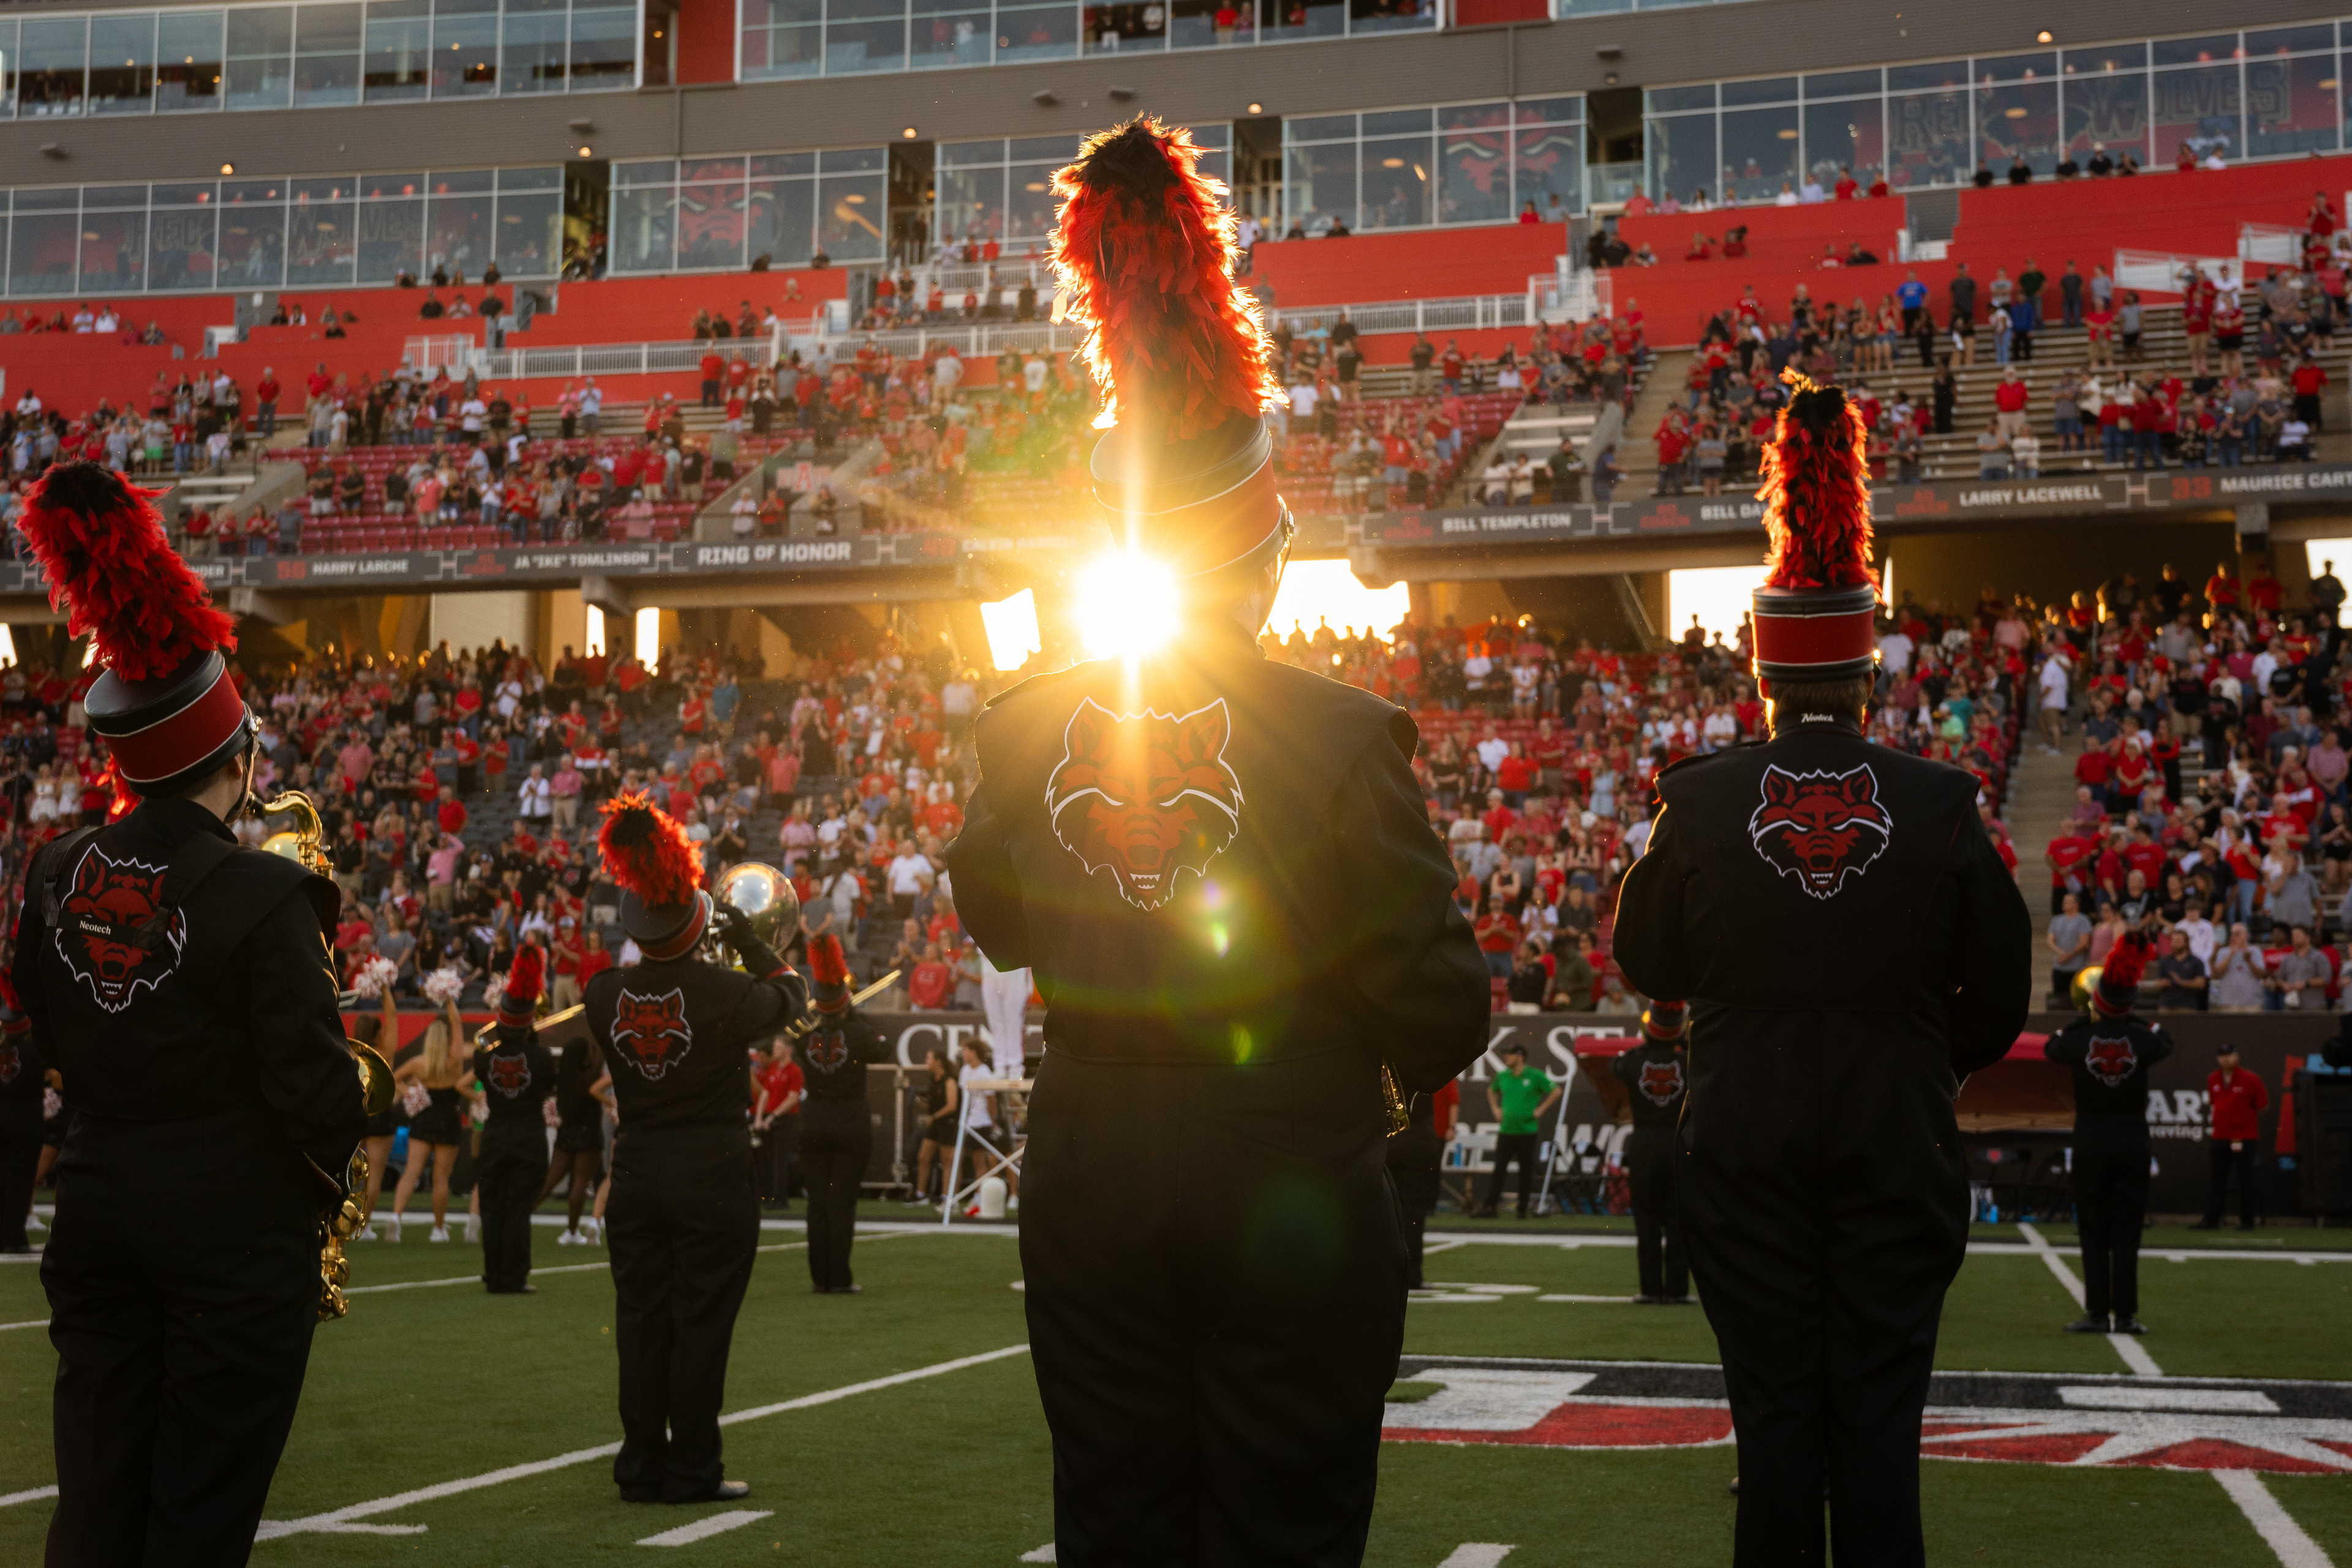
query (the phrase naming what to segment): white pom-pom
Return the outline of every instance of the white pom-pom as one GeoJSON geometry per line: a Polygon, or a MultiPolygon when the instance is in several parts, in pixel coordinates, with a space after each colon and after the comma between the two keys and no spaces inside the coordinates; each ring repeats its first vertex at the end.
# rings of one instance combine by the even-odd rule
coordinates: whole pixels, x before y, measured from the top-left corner
{"type": "Polygon", "coordinates": [[[506,986],[506,978],[501,975],[492,974],[485,988],[485,1007],[494,1013],[499,1007],[506,986]]]}
{"type": "Polygon", "coordinates": [[[402,1090],[402,1104],[406,1112],[412,1119],[422,1114],[430,1106],[430,1092],[421,1082],[412,1081],[402,1090]]]}
{"type": "Polygon", "coordinates": [[[380,998],[397,979],[398,966],[387,958],[376,956],[362,965],[353,979],[353,990],[360,997],[380,998]]]}
{"type": "Polygon", "coordinates": [[[57,1089],[45,1087],[43,1092],[43,1112],[44,1120],[55,1119],[65,1109],[61,1094],[57,1089]]]}
{"type": "Polygon", "coordinates": [[[423,980],[421,988],[425,996],[437,1006],[445,1006],[455,1001],[461,995],[465,984],[463,976],[453,967],[445,967],[435,970],[423,980]]]}

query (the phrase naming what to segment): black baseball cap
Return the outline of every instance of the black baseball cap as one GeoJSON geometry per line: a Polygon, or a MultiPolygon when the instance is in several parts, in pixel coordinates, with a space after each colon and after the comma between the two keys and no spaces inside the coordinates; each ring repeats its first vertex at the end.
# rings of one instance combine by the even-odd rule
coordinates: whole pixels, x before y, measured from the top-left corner
{"type": "Polygon", "coordinates": [[[1514,1055],[1524,1057],[1528,1054],[1528,1049],[1524,1043],[1515,1039],[1505,1044],[1501,1048],[1502,1054],[1507,1057],[1514,1055]]]}
{"type": "Polygon", "coordinates": [[[2228,1043],[2222,1043],[2216,1047],[2216,1057],[2238,1055],[2238,1048],[2235,1045],[2228,1043]]]}

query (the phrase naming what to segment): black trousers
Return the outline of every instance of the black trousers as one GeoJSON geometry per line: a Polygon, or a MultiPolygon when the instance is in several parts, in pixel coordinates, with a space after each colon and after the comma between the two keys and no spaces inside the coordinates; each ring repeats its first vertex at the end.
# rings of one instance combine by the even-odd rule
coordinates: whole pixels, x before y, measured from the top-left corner
{"type": "Polygon", "coordinates": [[[1370,1061],[1338,1053],[1238,1069],[1108,1066],[1047,1053],[1032,1095],[1020,1241],[1034,1370],[1054,1442],[1056,1558],[1077,1568],[1351,1568],[1361,1561],[1372,1510],[1384,1393],[1395,1375],[1405,1307],[1398,1205],[1386,1177],[1377,1070],[1370,1061]]]}
{"type": "Polygon", "coordinates": [[[1435,1207],[1440,1189],[1444,1146],[1433,1126],[1414,1124],[1385,1142],[1384,1161],[1396,1194],[1406,1252],[1406,1284],[1410,1289],[1423,1287],[1423,1253],[1426,1219],[1435,1207]]]}
{"type": "Polygon", "coordinates": [[[302,1158],[281,1141],[267,1114],[238,1113],[152,1124],[77,1116],[60,1155],[58,1207],[41,1268],[58,1363],[52,1406],[58,1499],[47,1537],[47,1568],[235,1568],[246,1563],[302,1387],[319,1299],[317,1222],[320,1192],[302,1158]],[[215,1219],[159,1224],[154,1204],[159,1181],[196,1181],[215,1219]]]}
{"type": "Polygon", "coordinates": [[[2259,1161],[2258,1141],[2245,1140],[2233,1148],[2231,1140],[2208,1139],[2210,1168],[2209,1196],[2205,1222],[2210,1225],[2221,1224],[2231,1173],[2236,1173],[2240,1188],[2240,1223],[2252,1226],[2256,1215],[2259,1161]]]}
{"type": "Polygon", "coordinates": [[[625,1128],[615,1144],[606,1232],[614,1277],[623,1443],[614,1467],[614,1482],[632,1499],[700,1497],[725,1478],[718,1424],[732,1331],[754,1263],[760,1220],[747,1132],[738,1125],[633,1132],[625,1128]]]}
{"type": "Polygon", "coordinates": [[[807,1195],[808,1264],[813,1286],[819,1290],[837,1289],[854,1283],[849,1260],[856,1223],[856,1206],[872,1144],[871,1114],[864,1096],[852,1099],[811,1099],[803,1102],[800,1162],[807,1195]]]}
{"type": "Polygon", "coordinates": [[[760,1193],[764,1203],[785,1204],[793,1191],[799,1159],[798,1151],[801,1114],[797,1112],[775,1118],[765,1130],[760,1131],[756,1163],[760,1179],[760,1193]]]}
{"type": "Polygon", "coordinates": [[[477,1166],[477,1182],[481,1196],[484,1282],[488,1291],[505,1293],[518,1290],[528,1282],[531,1254],[531,1215],[547,1175],[548,1155],[544,1132],[538,1125],[524,1125],[505,1132],[485,1129],[477,1166]]]}
{"type": "Polygon", "coordinates": [[[1518,1174],[1517,1216],[1528,1217],[1531,1197],[1541,1182],[1538,1149],[1541,1140],[1541,1133],[1498,1133],[1493,1164],[1481,1210],[1488,1215],[1496,1212],[1507,1172],[1515,1163],[1518,1174]]]}
{"type": "Polygon", "coordinates": [[[42,1100],[38,1096],[26,1100],[0,1102],[0,1253],[17,1253],[29,1250],[26,1224],[42,1144],[42,1100]]]}
{"type": "Polygon", "coordinates": [[[1675,1192],[1675,1131],[1671,1128],[1636,1128],[1628,1134],[1625,1148],[1637,1241],[1637,1268],[1642,1295],[1674,1298],[1688,1296],[1689,1266],[1675,1192]]]}
{"type": "Polygon", "coordinates": [[[1704,1307],[1721,1347],[1736,1429],[1741,1486],[1735,1538],[1735,1568],[1822,1563],[1826,1534],[1836,1563],[1899,1568],[1925,1563],[1916,1478],[1921,1425],[1943,1296],[1964,1258],[1968,1189],[1952,1106],[1956,1088],[1939,1037],[1822,1012],[1758,1028],[1734,1021],[1712,1030],[1703,1014],[1695,1030],[1675,1190],[1704,1307]],[[1827,1479],[1831,1523],[1824,1531],[1822,1487],[1827,1479]]]}
{"type": "Polygon", "coordinates": [[[2151,1150],[2144,1122],[2134,1121],[2111,1131],[2096,1124],[2117,1118],[2078,1118],[2072,1172],[2085,1291],[2084,1311],[2092,1317],[2137,1316],[2138,1254],[2150,1184],[2151,1150]]]}

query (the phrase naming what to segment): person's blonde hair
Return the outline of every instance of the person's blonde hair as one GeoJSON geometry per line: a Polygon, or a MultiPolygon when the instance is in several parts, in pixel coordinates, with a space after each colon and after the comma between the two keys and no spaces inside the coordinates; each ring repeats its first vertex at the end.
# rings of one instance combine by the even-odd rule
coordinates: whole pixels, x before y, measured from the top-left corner
{"type": "Polygon", "coordinates": [[[456,1069],[458,1058],[455,1048],[453,1033],[445,1018],[436,1018],[427,1027],[423,1037],[422,1056],[425,1075],[429,1078],[448,1076],[456,1069]]]}

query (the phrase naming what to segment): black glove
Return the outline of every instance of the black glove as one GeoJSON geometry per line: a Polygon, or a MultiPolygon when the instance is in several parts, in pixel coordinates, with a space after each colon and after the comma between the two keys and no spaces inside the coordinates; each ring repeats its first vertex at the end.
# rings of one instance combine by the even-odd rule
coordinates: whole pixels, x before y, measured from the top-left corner
{"type": "Polygon", "coordinates": [[[733,950],[745,971],[756,977],[767,977],[784,968],[782,962],[770,947],[758,937],[749,916],[732,905],[718,905],[716,915],[723,940],[733,950]]]}

